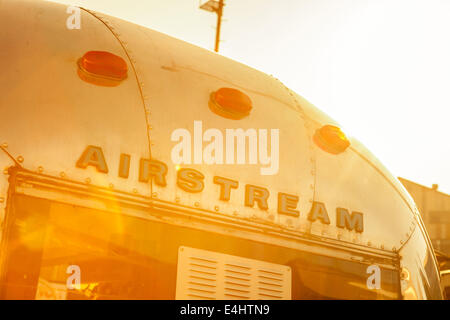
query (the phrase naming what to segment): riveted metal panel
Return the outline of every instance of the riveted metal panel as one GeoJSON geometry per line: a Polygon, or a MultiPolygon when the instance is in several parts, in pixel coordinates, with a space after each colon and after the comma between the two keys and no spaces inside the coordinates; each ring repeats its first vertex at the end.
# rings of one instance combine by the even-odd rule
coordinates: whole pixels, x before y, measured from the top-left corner
{"type": "Polygon", "coordinates": [[[310,227],[312,233],[325,235],[347,241],[388,250],[398,249],[408,238],[414,225],[413,214],[411,210],[395,190],[383,176],[354,150],[350,148],[342,154],[336,155],[329,154],[319,149],[316,150],[317,168],[317,179],[315,199],[325,204],[330,220],[330,225],[325,225],[319,222],[313,222],[310,227]],[[363,217],[363,231],[351,230],[344,228],[338,228],[336,222],[337,208],[344,208],[349,212],[360,212],[363,217]]]}
{"type": "Polygon", "coordinates": [[[152,197],[183,206],[208,210],[220,214],[230,215],[240,218],[264,221],[300,231],[306,222],[306,215],[312,199],[314,175],[312,167],[310,144],[300,110],[284,86],[276,80],[262,73],[207,51],[153,31],[129,24],[120,20],[95,13],[119,34],[121,40],[125,42],[135,64],[140,83],[144,94],[150,128],[151,152],[153,158],[162,161],[168,165],[167,186],[152,185],[152,197]],[[174,130],[182,128],[190,131],[193,143],[194,121],[202,121],[203,132],[211,128],[219,129],[225,138],[226,129],[267,129],[270,137],[270,129],[279,129],[279,172],[273,175],[261,175],[260,168],[265,166],[245,164],[233,165],[181,164],[180,168],[193,168],[205,175],[203,192],[190,193],[180,189],[177,185],[177,168],[171,158],[171,150],[177,143],[170,140],[174,130]],[[253,103],[253,109],[248,117],[241,120],[231,120],[220,117],[209,110],[208,103],[211,93],[222,87],[230,87],[238,89],[250,97],[253,103]],[[268,211],[244,206],[245,184],[255,185],[269,189],[268,211]],[[280,192],[299,196],[300,218],[277,214],[277,197],[280,192]],[[215,175],[239,181],[239,187],[232,190],[230,201],[219,201],[220,187],[212,182],[215,175]]]}
{"type": "MultiPolygon", "coordinates": [[[[313,150],[315,162],[316,177],[314,201],[324,203],[330,220],[330,224],[324,224],[319,221],[309,222],[308,229],[313,234],[385,250],[396,251],[406,242],[415,227],[415,205],[411,198],[398,181],[360,142],[350,136],[351,133],[346,132],[350,139],[351,145],[345,152],[336,155],[325,152],[313,144],[313,150]],[[336,222],[337,208],[345,208],[349,213],[356,212],[363,213],[363,232],[338,227],[336,222]]],[[[317,109],[306,100],[298,95],[294,94],[306,118],[310,136],[314,134],[316,130],[326,124],[339,125],[338,123],[317,109]]]]}
{"type": "Polygon", "coordinates": [[[137,182],[139,158],[149,156],[149,150],[144,109],[137,82],[125,50],[117,39],[103,23],[85,11],[81,11],[81,29],[68,29],[65,24],[69,16],[66,12],[67,6],[40,1],[5,1],[0,11],[1,42],[9,44],[0,51],[2,98],[0,104],[0,115],[2,122],[0,129],[0,141],[8,143],[8,150],[16,158],[20,158],[24,167],[30,170],[131,192],[150,195],[149,185],[137,182]],[[128,65],[128,78],[116,87],[104,87],[85,82],[77,75],[77,60],[91,50],[110,52],[124,59],[128,65]],[[109,170],[107,174],[98,172],[92,165],[84,169],[76,168],[76,162],[89,145],[101,147],[109,170]],[[129,179],[119,178],[118,173],[121,152],[131,156],[129,179]]]}

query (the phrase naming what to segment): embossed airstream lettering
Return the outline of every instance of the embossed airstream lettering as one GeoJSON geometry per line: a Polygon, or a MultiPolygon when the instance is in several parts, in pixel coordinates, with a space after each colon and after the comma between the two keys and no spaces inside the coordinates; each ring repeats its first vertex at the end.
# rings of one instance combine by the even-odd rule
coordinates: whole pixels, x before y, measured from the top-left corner
{"type": "Polygon", "coordinates": [[[151,177],[153,177],[155,184],[163,187],[167,185],[166,180],[167,169],[167,165],[163,162],[152,159],[146,159],[140,159],[139,174],[139,182],[149,182],[151,177]]]}
{"type": "Polygon", "coordinates": [[[328,214],[324,203],[315,201],[314,203],[313,201],[312,207],[308,215],[308,220],[312,221],[313,222],[319,219],[322,223],[326,224],[330,224],[330,222],[328,214]]]}
{"type": "MultiPolygon", "coordinates": [[[[152,180],[157,185],[163,187],[167,186],[166,176],[168,172],[168,167],[165,163],[158,160],[141,158],[139,166],[139,182],[148,183],[152,180]]],[[[176,183],[179,188],[186,192],[193,193],[199,193],[203,191],[205,187],[205,177],[203,173],[197,170],[190,168],[182,168],[177,171],[177,178],[176,183]]],[[[108,166],[101,147],[89,145],[84,151],[79,159],[76,163],[77,167],[84,169],[90,166],[94,167],[99,173],[108,173],[108,166]]],[[[252,208],[257,208],[264,211],[269,209],[269,204],[270,190],[261,186],[246,184],[245,191],[244,206],[252,208]]],[[[363,232],[363,214],[360,212],[353,212],[350,214],[348,209],[340,207],[336,209],[336,226],[350,231],[363,232]]],[[[301,213],[298,209],[299,196],[296,195],[279,192],[277,196],[277,214],[294,217],[299,217],[301,213]]],[[[219,176],[214,176],[212,183],[220,186],[219,200],[227,202],[231,200],[233,190],[239,188],[239,181],[219,176]]],[[[306,218],[312,222],[318,221],[324,224],[331,224],[325,203],[317,201],[313,201],[311,208],[306,218]]],[[[120,157],[118,175],[123,178],[128,178],[131,156],[126,154],[121,154],[120,157]]]]}
{"type": "Polygon", "coordinates": [[[363,232],[364,228],[363,227],[363,214],[359,212],[352,212],[350,215],[348,210],[344,208],[337,208],[336,211],[336,221],[337,227],[342,228],[346,228],[349,230],[354,230],[357,232],[363,232]]]}
{"type": "Polygon", "coordinates": [[[108,173],[108,168],[104,156],[102,149],[100,147],[89,145],[85,150],[79,159],[76,164],[77,167],[85,169],[89,166],[92,166],[96,168],[98,172],[104,173],[108,173]]]}

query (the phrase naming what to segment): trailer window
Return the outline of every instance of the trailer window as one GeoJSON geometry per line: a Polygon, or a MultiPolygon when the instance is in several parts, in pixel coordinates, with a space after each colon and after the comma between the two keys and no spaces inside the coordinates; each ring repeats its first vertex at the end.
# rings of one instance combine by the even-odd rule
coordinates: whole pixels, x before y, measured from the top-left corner
{"type": "Polygon", "coordinates": [[[370,265],[336,258],[305,253],[300,258],[291,263],[293,274],[293,290],[297,292],[300,299],[313,300],[328,300],[332,299],[345,300],[349,299],[354,300],[369,299],[388,300],[400,298],[400,283],[398,271],[394,269],[388,269],[380,267],[380,289],[372,289],[368,287],[367,280],[372,275],[367,273],[367,269],[370,265]]]}
{"type": "MultiPolygon", "coordinates": [[[[4,270],[0,284],[0,298],[5,299],[155,299],[169,296],[166,278],[173,268],[162,260],[164,256],[157,254],[158,243],[145,244],[139,241],[138,236],[132,237],[131,229],[138,235],[147,234],[145,221],[133,217],[21,196],[16,196],[14,200],[14,209],[12,213],[14,221],[9,231],[6,255],[4,257],[4,270]],[[69,276],[74,275],[79,267],[81,281],[79,288],[73,287],[69,290],[67,284],[69,276]],[[155,258],[161,256],[161,261],[155,258]]],[[[76,285],[76,280],[69,283],[76,285]]]]}
{"type": "MultiPolygon", "coordinates": [[[[2,240],[0,284],[0,299],[176,299],[178,249],[183,246],[222,253],[291,267],[291,299],[399,299],[399,275],[396,269],[381,268],[381,290],[372,290],[366,287],[368,263],[342,259],[338,252],[332,257],[261,242],[155,221],[115,212],[113,203],[105,203],[101,206],[111,210],[98,210],[17,194],[12,199],[12,205],[6,220],[7,227],[2,240]],[[80,286],[69,288],[66,282],[80,270],[80,286]]],[[[218,277],[217,281],[225,284],[227,279],[218,277]]],[[[70,281],[73,286],[77,281],[70,281]]]]}

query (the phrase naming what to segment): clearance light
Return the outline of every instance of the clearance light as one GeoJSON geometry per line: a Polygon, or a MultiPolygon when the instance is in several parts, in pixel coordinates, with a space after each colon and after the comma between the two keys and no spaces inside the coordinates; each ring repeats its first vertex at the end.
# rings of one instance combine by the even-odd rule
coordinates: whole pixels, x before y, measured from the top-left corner
{"type": "Polygon", "coordinates": [[[116,86],[120,84],[122,80],[126,79],[127,75],[127,64],[123,58],[108,52],[100,51],[89,51],[83,55],[83,57],[78,60],[78,74],[82,80],[98,85],[105,86],[116,86]]]}
{"type": "Polygon", "coordinates": [[[338,154],[343,152],[350,146],[350,142],[340,128],[332,125],[325,125],[318,129],[315,133],[313,137],[315,144],[323,150],[330,153],[334,154],[338,154]]]}
{"type": "Polygon", "coordinates": [[[221,88],[215,92],[211,93],[209,104],[210,109],[215,113],[223,117],[236,120],[241,119],[249,115],[252,108],[252,101],[247,95],[240,91],[235,89],[229,88],[221,88]]]}

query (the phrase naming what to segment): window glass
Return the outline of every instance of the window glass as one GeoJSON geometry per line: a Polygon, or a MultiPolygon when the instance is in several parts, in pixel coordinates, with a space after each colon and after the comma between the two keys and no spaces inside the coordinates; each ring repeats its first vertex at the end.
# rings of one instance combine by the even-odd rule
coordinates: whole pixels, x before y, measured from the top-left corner
{"type": "Polygon", "coordinates": [[[19,195],[12,198],[12,207],[7,218],[7,231],[4,235],[5,248],[2,257],[2,272],[0,282],[0,299],[175,299],[178,249],[181,245],[290,266],[292,270],[292,299],[399,299],[399,282],[397,270],[381,269],[380,278],[381,288],[373,291],[366,286],[369,275],[367,271],[368,264],[315,254],[255,241],[157,222],[108,211],[97,210],[19,195]],[[77,273],[81,281],[77,288],[77,273]],[[75,287],[68,289],[68,280],[70,285],[75,287]]]}
{"type": "Polygon", "coordinates": [[[366,264],[306,253],[302,253],[302,257],[298,259],[291,264],[294,270],[293,279],[294,290],[298,291],[299,299],[312,299],[316,300],[325,299],[399,299],[400,295],[399,288],[400,283],[397,270],[381,268],[379,268],[379,289],[373,289],[377,284],[374,279],[377,275],[371,270],[367,270],[370,265],[366,264]],[[367,282],[369,280],[372,288],[369,288],[367,282]]]}

